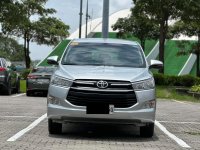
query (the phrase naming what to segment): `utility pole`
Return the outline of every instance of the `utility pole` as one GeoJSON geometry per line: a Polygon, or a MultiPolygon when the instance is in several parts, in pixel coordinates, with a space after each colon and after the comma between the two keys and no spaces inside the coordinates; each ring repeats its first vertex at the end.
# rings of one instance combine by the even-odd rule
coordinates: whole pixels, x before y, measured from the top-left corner
{"type": "Polygon", "coordinates": [[[82,25],[82,17],[83,13],[82,10],[83,4],[83,0],[80,0],[80,14],[79,12],[80,17],[79,30],[79,38],[81,38],[81,37],[82,29],[81,31],[82,25]]]}
{"type": "Polygon", "coordinates": [[[90,16],[89,17],[88,10],[88,0],[87,0],[86,13],[86,27],[85,34],[85,38],[87,38],[88,28],[88,20],[90,16]]]}
{"type": "Polygon", "coordinates": [[[103,3],[103,16],[102,31],[102,38],[108,38],[109,36],[109,0],[104,0],[103,3]]]}

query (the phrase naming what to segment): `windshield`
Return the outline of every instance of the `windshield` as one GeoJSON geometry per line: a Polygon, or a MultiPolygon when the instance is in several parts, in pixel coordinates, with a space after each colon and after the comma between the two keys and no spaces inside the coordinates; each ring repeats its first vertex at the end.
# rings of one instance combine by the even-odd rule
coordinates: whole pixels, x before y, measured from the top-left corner
{"type": "Polygon", "coordinates": [[[94,65],[109,66],[128,67],[133,67],[142,68],[146,67],[146,64],[140,47],[135,45],[115,44],[99,44],[91,43],[93,44],[85,43],[80,43],[82,44],[78,44],[69,46],[68,50],[66,51],[62,60],[62,64],[65,65],[94,65]]]}

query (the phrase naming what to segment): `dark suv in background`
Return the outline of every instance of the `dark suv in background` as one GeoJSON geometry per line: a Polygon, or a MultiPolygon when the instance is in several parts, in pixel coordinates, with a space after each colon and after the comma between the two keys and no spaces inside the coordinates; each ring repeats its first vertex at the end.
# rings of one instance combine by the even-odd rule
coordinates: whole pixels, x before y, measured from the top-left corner
{"type": "Polygon", "coordinates": [[[47,94],[48,90],[51,77],[54,72],[56,68],[54,67],[36,67],[38,68],[34,68],[30,73],[27,78],[26,82],[27,92],[26,90],[26,95],[29,96],[33,95],[37,93],[43,93],[47,94]]]}
{"type": "Polygon", "coordinates": [[[19,93],[20,91],[20,78],[18,73],[17,73],[15,68],[10,62],[3,58],[0,58],[0,91],[6,92],[4,93],[7,95],[11,95],[13,91],[15,93],[19,93]]]}

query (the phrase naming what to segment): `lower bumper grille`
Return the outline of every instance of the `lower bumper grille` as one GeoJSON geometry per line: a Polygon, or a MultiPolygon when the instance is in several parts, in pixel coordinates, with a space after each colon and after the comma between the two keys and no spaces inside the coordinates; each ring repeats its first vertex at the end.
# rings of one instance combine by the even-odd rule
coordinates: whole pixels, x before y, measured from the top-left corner
{"type": "Polygon", "coordinates": [[[76,89],[71,88],[68,94],[67,99],[71,104],[78,106],[87,106],[87,105],[92,103],[99,104],[104,104],[113,105],[117,108],[127,108],[132,106],[136,104],[137,102],[136,96],[134,91],[126,92],[119,92],[101,91],[88,91],[84,90],[76,89]]]}

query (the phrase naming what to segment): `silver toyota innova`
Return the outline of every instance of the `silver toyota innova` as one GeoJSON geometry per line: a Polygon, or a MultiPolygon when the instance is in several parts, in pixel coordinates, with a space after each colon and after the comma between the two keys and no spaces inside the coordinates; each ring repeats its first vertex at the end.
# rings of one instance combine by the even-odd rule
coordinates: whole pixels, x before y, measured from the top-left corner
{"type": "Polygon", "coordinates": [[[112,39],[97,39],[83,39],[71,40],[59,62],[58,60],[58,56],[52,56],[47,59],[48,63],[54,65],[58,65],[58,68],[52,76],[47,100],[48,104],[47,109],[48,113],[48,125],[49,133],[51,134],[62,133],[62,123],[101,123],[126,124],[140,126],[140,135],[146,137],[152,137],[154,133],[154,125],[156,108],[155,85],[154,79],[149,69],[151,68],[155,68],[159,69],[163,65],[161,61],[152,60],[149,65],[148,65],[141,46],[136,42],[112,39]]]}

